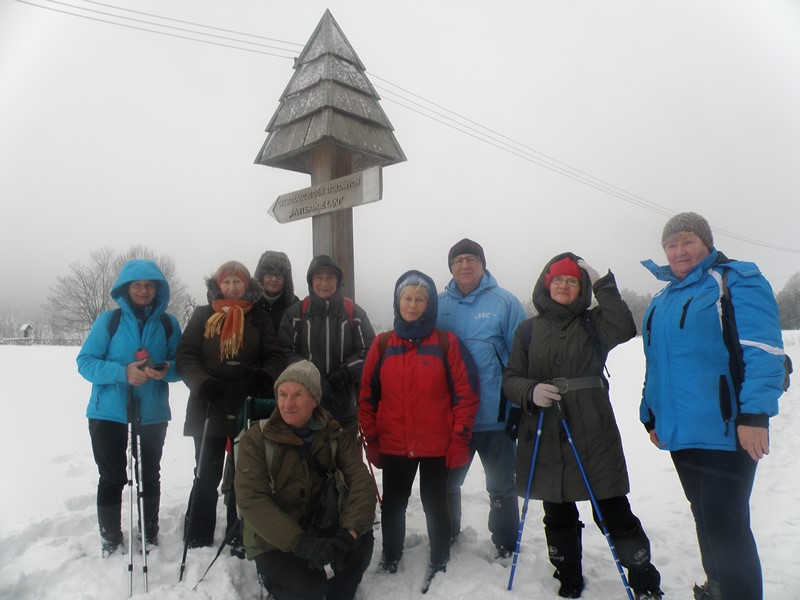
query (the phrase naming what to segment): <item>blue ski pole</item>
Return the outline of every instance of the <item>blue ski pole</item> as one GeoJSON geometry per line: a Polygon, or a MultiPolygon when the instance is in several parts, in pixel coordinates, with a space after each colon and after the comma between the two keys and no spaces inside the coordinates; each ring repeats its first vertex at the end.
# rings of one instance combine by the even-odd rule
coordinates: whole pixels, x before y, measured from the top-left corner
{"type": "Polygon", "coordinates": [[[561,417],[561,421],[587,489],[600,526],[607,541],[627,594],[629,600],[635,600],[634,596],[624,572],[612,540],[591,486],[575,445],[560,401],[555,401],[554,403],[561,417]]]}
{"type": "Polygon", "coordinates": [[[507,589],[509,592],[512,588],[521,543],[528,507],[533,478],[535,464],[541,435],[544,411],[540,410],[537,427],[526,490],[515,548],[507,589]]]}

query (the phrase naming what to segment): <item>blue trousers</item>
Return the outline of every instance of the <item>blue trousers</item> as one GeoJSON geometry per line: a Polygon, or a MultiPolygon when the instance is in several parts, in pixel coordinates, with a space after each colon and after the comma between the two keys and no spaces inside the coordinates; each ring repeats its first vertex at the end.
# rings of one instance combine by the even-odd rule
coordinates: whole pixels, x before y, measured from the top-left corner
{"type": "Polygon", "coordinates": [[[475,454],[479,455],[486,476],[486,487],[490,501],[490,509],[488,525],[492,541],[496,547],[511,550],[515,548],[519,524],[519,508],[515,485],[516,444],[504,430],[474,432],[470,446],[470,461],[463,467],[451,470],[448,482],[448,498],[451,520],[451,533],[453,541],[461,529],[461,489],[475,454]]]}
{"type": "Polygon", "coordinates": [[[744,450],[728,451],[689,449],[671,452],[671,456],[694,517],[703,567],[709,580],[719,581],[723,599],[728,600],[760,600],[762,596],[762,578],[761,567],[755,540],[750,527],[749,501],[757,465],[744,450]]]}

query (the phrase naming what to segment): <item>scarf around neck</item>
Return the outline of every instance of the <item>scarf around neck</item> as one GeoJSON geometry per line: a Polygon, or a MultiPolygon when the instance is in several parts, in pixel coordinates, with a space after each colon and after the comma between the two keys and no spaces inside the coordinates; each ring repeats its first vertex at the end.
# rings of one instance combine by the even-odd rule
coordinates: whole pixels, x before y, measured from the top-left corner
{"type": "Polygon", "coordinates": [[[212,307],[215,312],[207,320],[205,327],[204,338],[210,338],[219,335],[220,339],[220,360],[235,358],[238,354],[243,344],[244,323],[244,315],[251,310],[253,304],[244,300],[232,300],[221,299],[212,301],[212,307]]]}

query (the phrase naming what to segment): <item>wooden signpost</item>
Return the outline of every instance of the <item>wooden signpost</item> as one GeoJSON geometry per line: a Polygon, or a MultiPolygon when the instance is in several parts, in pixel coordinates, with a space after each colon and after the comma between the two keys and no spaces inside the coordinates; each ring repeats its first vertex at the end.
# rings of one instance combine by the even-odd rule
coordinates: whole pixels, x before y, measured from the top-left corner
{"type": "Polygon", "coordinates": [[[380,98],[366,76],[365,68],[330,12],[326,10],[316,29],[295,62],[295,72],[281,98],[280,104],[267,127],[268,136],[255,160],[259,164],[308,173],[311,177],[311,187],[279,196],[268,212],[282,224],[312,216],[313,255],[325,254],[331,256],[345,272],[343,290],[346,297],[355,298],[352,207],[380,200],[382,196],[382,167],[405,161],[405,156],[394,135],[392,126],[379,104],[380,98]]]}

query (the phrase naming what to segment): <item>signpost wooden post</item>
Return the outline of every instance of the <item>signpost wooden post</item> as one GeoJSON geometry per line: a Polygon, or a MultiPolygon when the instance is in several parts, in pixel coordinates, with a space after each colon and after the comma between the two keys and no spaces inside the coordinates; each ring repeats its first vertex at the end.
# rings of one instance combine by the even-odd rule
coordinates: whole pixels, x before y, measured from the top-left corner
{"type": "Polygon", "coordinates": [[[393,133],[393,128],[378,102],[380,98],[365,75],[365,68],[331,14],[327,9],[316,29],[295,62],[295,73],[283,94],[278,108],[267,127],[268,136],[255,161],[259,164],[309,173],[312,187],[279,196],[269,211],[281,223],[312,216],[313,255],[327,254],[339,263],[346,275],[343,284],[345,297],[355,298],[352,206],[380,200],[382,195],[382,167],[398,163],[406,159],[393,133]],[[326,189],[336,190],[336,185],[347,186],[346,193],[327,193],[326,189]],[[292,204],[298,212],[292,213],[292,204]]]}

